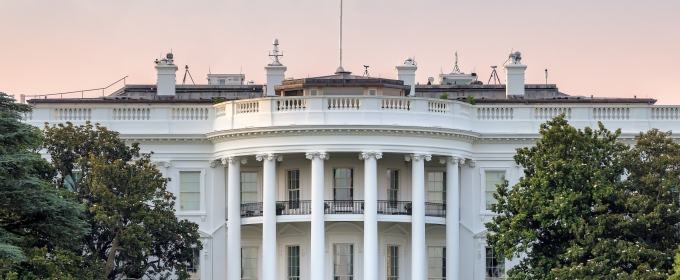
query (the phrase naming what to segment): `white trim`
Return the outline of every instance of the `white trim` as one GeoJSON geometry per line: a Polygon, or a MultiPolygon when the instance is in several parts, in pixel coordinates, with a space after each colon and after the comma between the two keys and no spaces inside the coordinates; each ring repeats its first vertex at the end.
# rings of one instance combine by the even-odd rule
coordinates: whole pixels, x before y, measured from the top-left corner
{"type": "Polygon", "coordinates": [[[175,178],[177,183],[176,188],[177,202],[181,201],[181,187],[180,172],[200,172],[200,191],[199,198],[200,196],[199,210],[186,211],[182,211],[180,206],[175,209],[176,215],[181,216],[206,216],[205,186],[205,182],[207,173],[205,168],[176,168],[176,172],[172,173],[175,178]]]}
{"type": "Polygon", "coordinates": [[[480,205],[479,212],[480,210],[480,215],[485,216],[497,216],[497,214],[491,211],[486,209],[486,202],[485,198],[486,194],[486,172],[505,172],[505,180],[509,181],[512,186],[512,180],[510,178],[512,174],[512,170],[515,167],[505,166],[501,167],[497,166],[492,166],[490,167],[479,167],[480,182],[479,189],[480,199],[479,201],[480,205]]]}

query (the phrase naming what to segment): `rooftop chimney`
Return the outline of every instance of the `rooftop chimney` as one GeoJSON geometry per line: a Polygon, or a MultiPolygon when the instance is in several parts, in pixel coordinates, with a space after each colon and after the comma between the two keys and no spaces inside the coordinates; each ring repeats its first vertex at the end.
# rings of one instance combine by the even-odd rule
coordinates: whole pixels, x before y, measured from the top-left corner
{"type": "Polygon", "coordinates": [[[274,39],[273,43],[274,47],[273,53],[269,54],[273,61],[265,67],[266,75],[267,79],[266,88],[266,96],[276,96],[275,90],[275,86],[280,85],[285,78],[285,71],[288,69],[280,63],[279,58],[283,56],[282,52],[279,54],[278,45],[278,39],[274,39]]]}
{"type": "Polygon", "coordinates": [[[411,86],[409,96],[415,96],[415,73],[417,69],[417,63],[411,58],[407,58],[403,65],[399,65],[395,67],[398,76],[398,80],[404,81],[404,85],[408,85],[411,86]]]}
{"type": "Polygon", "coordinates": [[[165,58],[155,61],[157,73],[157,96],[175,96],[176,74],[178,67],[174,64],[173,57],[173,53],[168,53],[165,58]]]}
{"type": "Polygon", "coordinates": [[[504,66],[504,70],[506,74],[506,97],[511,99],[511,96],[518,97],[524,97],[525,93],[525,71],[528,66],[521,64],[521,52],[510,53],[509,60],[510,58],[510,63],[504,66]]]}

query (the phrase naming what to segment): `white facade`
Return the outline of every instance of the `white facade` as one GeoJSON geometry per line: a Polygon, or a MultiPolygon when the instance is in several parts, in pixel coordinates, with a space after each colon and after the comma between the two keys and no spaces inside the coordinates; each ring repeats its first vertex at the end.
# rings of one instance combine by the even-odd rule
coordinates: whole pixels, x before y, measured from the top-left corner
{"type": "MultiPolygon", "coordinates": [[[[419,98],[368,96],[306,96],[252,99],[226,102],[216,105],[176,104],[102,104],[58,103],[38,104],[26,121],[40,127],[45,122],[53,123],[70,121],[80,125],[89,120],[119,131],[124,138],[140,142],[144,151],[154,151],[159,170],[172,179],[168,188],[182,201],[180,173],[197,171],[200,186],[198,206],[191,210],[177,209],[178,217],[199,223],[205,250],[200,253],[200,279],[232,279],[240,276],[240,248],[247,248],[257,254],[256,268],[258,279],[284,279],[288,272],[290,246],[299,246],[300,279],[333,279],[334,244],[352,244],[354,279],[387,279],[387,252],[396,248],[398,279],[424,279],[428,272],[428,249],[447,247],[447,279],[486,279],[485,223],[494,215],[486,207],[488,174],[500,174],[514,185],[523,172],[512,160],[515,148],[532,145],[539,136],[537,132],[540,124],[559,113],[565,113],[571,124],[577,127],[594,126],[601,120],[609,129],[621,128],[624,140],[650,128],[677,129],[680,110],[677,106],[606,104],[542,105],[470,105],[462,102],[419,98]],[[242,177],[251,175],[255,204],[240,205],[242,177]],[[292,210],[290,172],[299,171],[299,207],[292,210]],[[445,172],[447,194],[437,193],[435,177],[445,172]],[[346,98],[355,99],[357,108],[327,105],[346,98]],[[340,194],[339,180],[352,183],[351,194],[340,194]],[[340,169],[351,170],[351,180],[334,176],[340,169]],[[390,179],[397,181],[397,195],[390,201],[390,179]],[[277,216],[274,201],[286,204],[282,214],[277,216]],[[334,196],[349,196],[353,202],[334,202],[334,196]],[[408,216],[401,200],[412,204],[412,213],[408,216]],[[297,99],[295,107],[282,106],[283,101],[297,99]],[[390,169],[398,172],[397,179],[388,177],[390,169]],[[384,106],[402,102],[406,106],[384,106]],[[440,202],[445,195],[447,208],[440,202]]],[[[506,269],[515,262],[506,261],[506,269]]]]}
{"type": "MultiPolygon", "coordinates": [[[[495,216],[489,209],[496,184],[506,178],[512,186],[523,174],[512,158],[516,148],[533,145],[539,137],[539,125],[562,113],[575,127],[596,126],[599,120],[610,130],[621,128],[624,142],[649,129],[676,130],[680,127],[680,106],[657,106],[646,103],[582,101],[508,102],[501,100],[470,105],[459,101],[417,97],[381,95],[382,90],[365,91],[364,95],[341,96],[323,94],[323,86],[302,89],[304,96],[274,97],[233,100],[216,104],[186,100],[71,99],[54,101],[28,100],[35,108],[26,118],[26,122],[38,126],[70,121],[77,125],[90,121],[120,132],[124,139],[141,142],[142,152],[154,152],[153,159],[165,176],[171,178],[168,189],[177,196],[177,217],[198,223],[204,248],[197,256],[196,279],[284,279],[391,279],[471,279],[476,280],[503,279],[502,271],[511,267],[518,260],[497,263],[486,245],[485,223],[495,216]]],[[[397,67],[399,78],[409,80],[402,84],[379,84],[397,91],[410,88],[410,96],[419,91],[414,84],[416,66],[411,62],[397,67]]],[[[275,93],[273,86],[282,82],[271,80],[272,66],[268,66],[267,95],[275,93]]],[[[507,90],[516,92],[524,89],[508,85],[507,90]]],[[[340,82],[328,80],[329,87],[337,87],[340,82]]],[[[307,83],[318,83],[318,79],[310,79],[307,83]]]]}

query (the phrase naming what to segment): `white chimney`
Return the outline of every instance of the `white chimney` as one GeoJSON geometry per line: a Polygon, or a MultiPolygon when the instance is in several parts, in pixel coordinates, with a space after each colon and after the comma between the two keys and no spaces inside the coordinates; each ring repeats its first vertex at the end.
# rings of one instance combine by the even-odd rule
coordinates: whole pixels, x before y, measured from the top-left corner
{"type": "Polygon", "coordinates": [[[512,96],[524,97],[525,93],[525,71],[528,66],[521,64],[521,52],[510,53],[510,63],[504,66],[504,70],[506,74],[506,95],[509,99],[511,95],[512,96]]]}
{"type": "Polygon", "coordinates": [[[275,86],[281,85],[281,83],[285,78],[285,71],[288,69],[280,63],[279,58],[283,56],[282,52],[280,53],[278,49],[278,39],[274,39],[273,44],[275,49],[269,55],[273,61],[265,67],[266,75],[267,79],[266,88],[266,96],[276,96],[275,90],[275,86]]]}
{"type": "Polygon", "coordinates": [[[403,65],[399,65],[395,67],[396,72],[397,70],[398,80],[404,81],[404,85],[408,85],[411,86],[409,96],[415,96],[415,73],[417,69],[417,65],[413,59],[408,58],[403,65]]]}
{"type": "Polygon", "coordinates": [[[168,53],[166,57],[160,60],[155,61],[156,64],[155,68],[157,71],[157,96],[175,96],[176,74],[178,67],[174,64],[173,57],[173,53],[168,53]]]}

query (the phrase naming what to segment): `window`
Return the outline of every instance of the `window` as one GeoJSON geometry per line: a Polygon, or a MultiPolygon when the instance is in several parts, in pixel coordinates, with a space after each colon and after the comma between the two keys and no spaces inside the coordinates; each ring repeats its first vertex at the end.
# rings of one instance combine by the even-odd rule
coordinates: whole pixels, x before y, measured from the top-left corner
{"type": "Polygon", "coordinates": [[[241,251],[241,262],[242,266],[241,273],[241,279],[246,280],[254,280],[258,279],[258,249],[254,247],[244,247],[241,251]]]}
{"type": "Polygon", "coordinates": [[[387,249],[387,280],[398,280],[399,278],[399,246],[397,246],[389,245],[387,249]]]}
{"type": "Polygon", "coordinates": [[[187,271],[189,275],[189,279],[192,280],[200,280],[200,251],[196,248],[195,248],[191,251],[193,251],[192,259],[187,264],[187,271]]]}
{"type": "Polygon", "coordinates": [[[189,172],[180,172],[180,211],[196,211],[200,210],[200,172],[196,171],[189,172]]]}
{"type": "Polygon", "coordinates": [[[494,255],[493,249],[489,247],[486,247],[486,265],[485,280],[502,280],[506,279],[505,272],[505,268],[504,259],[494,255]]]}
{"type": "Polygon", "coordinates": [[[446,247],[428,247],[428,280],[442,280],[446,279],[446,247]]]}
{"type": "Polygon", "coordinates": [[[428,202],[435,203],[445,203],[446,195],[446,172],[428,172],[427,183],[427,190],[428,202]]]}
{"type": "Polygon", "coordinates": [[[353,280],[353,244],[335,244],[334,247],[334,259],[333,257],[334,271],[333,269],[334,280],[353,280]]]}
{"type": "Polygon", "coordinates": [[[484,173],[486,177],[485,184],[486,182],[485,191],[485,200],[486,210],[491,210],[491,205],[497,203],[497,200],[493,196],[494,193],[496,193],[496,184],[502,184],[505,180],[505,172],[501,171],[488,171],[484,173]]]}
{"type": "Polygon", "coordinates": [[[288,170],[287,173],[287,185],[288,193],[289,209],[299,209],[300,191],[300,174],[299,170],[288,170]]]}
{"type": "Polygon", "coordinates": [[[241,172],[241,204],[249,203],[253,203],[257,202],[258,197],[257,186],[257,172],[241,172]]]}
{"type": "Polygon", "coordinates": [[[375,89],[371,89],[370,91],[369,89],[369,95],[371,96],[375,96],[376,94],[376,90],[375,89]]]}
{"type": "Polygon", "coordinates": [[[287,246],[288,255],[288,259],[287,272],[288,280],[300,280],[300,246],[287,246]]]}
{"type": "Polygon", "coordinates": [[[317,90],[316,89],[312,89],[311,91],[310,89],[310,95],[312,96],[316,96],[317,94],[317,90]]]}
{"type": "Polygon", "coordinates": [[[388,198],[390,207],[396,207],[397,205],[399,190],[399,170],[387,170],[387,174],[389,185],[387,197],[388,195],[388,198]]]}
{"type": "Polygon", "coordinates": [[[225,79],[219,79],[219,85],[225,85],[226,83],[225,79]]]}
{"type": "Polygon", "coordinates": [[[353,200],[353,169],[343,168],[334,169],[334,187],[333,192],[334,196],[334,200],[353,200]]]}

